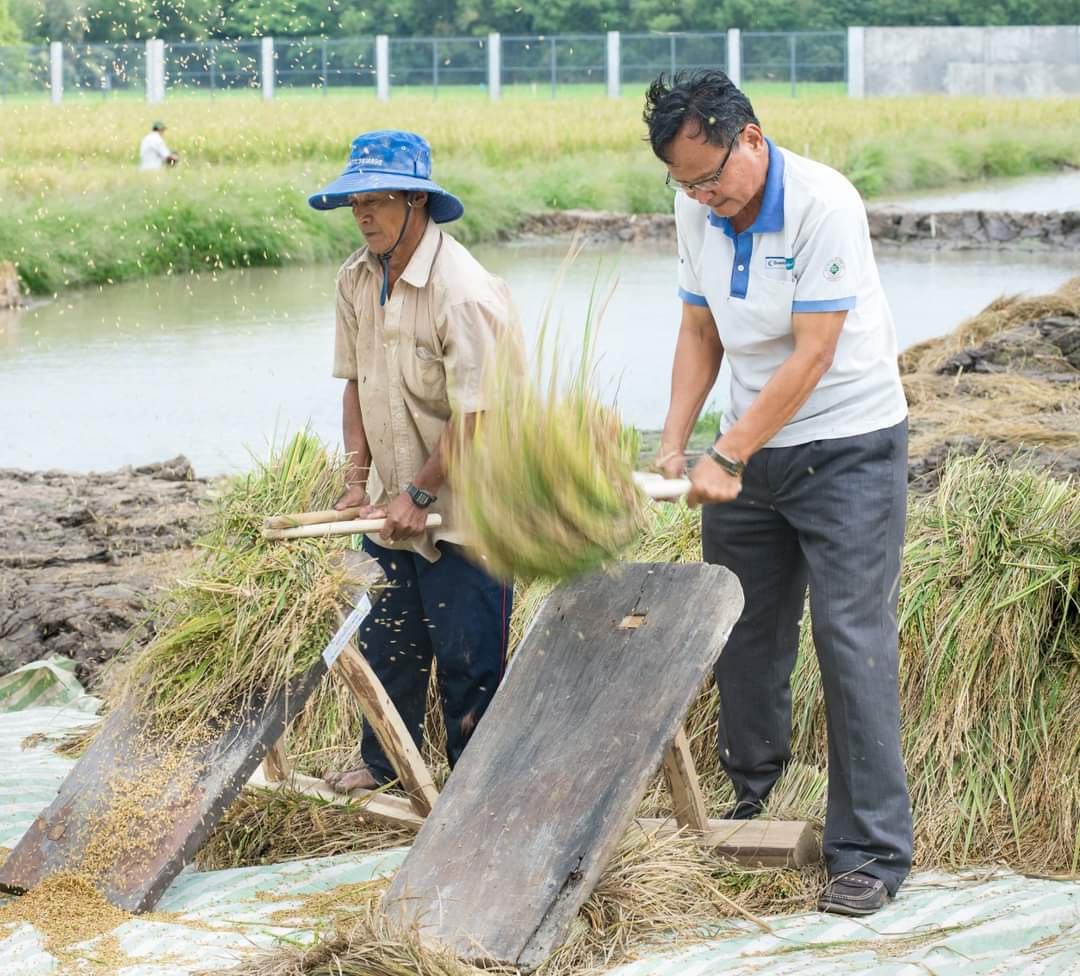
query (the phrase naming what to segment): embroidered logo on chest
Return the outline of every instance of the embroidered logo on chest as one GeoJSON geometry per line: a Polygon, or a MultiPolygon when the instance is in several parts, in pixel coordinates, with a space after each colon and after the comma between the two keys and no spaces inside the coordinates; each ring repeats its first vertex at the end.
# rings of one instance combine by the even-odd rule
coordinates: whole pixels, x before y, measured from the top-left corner
{"type": "Polygon", "coordinates": [[[844,261],[840,257],[835,257],[826,262],[823,272],[825,279],[829,281],[836,281],[843,277],[846,271],[846,266],[844,261]]]}

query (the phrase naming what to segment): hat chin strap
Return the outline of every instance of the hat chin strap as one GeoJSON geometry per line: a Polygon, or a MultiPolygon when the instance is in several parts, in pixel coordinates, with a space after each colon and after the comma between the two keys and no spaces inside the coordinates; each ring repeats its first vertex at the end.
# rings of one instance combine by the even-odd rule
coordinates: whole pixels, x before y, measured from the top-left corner
{"type": "Polygon", "coordinates": [[[377,255],[381,263],[384,276],[380,297],[380,305],[385,306],[388,297],[389,287],[390,259],[394,252],[401,242],[408,228],[412,212],[412,201],[407,199],[407,209],[405,219],[395,242],[388,250],[377,255]]]}

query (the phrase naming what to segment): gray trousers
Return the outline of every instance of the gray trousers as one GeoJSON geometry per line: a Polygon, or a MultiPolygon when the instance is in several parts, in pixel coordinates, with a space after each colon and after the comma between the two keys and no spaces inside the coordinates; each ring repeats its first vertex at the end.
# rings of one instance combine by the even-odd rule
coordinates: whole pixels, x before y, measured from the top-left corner
{"type": "Polygon", "coordinates": [[[758,451],[746,466],[741,494],[733,503],[706,505],[702,513],[704,561],[726,565],[740,577],[746,606],[714,668],[720,697],[719,760],[734,784],[737,802],[755,807],[764,800],[791,757],[791,677],[797,653],[800,624],[808,582],[813,636],[824,689],[828,739],[828,802],[823,848],[830,876],[858,869],[881,879],[893,895],[910,870],[912,846],[910,801],[900,747],[898,687],[897,602],[906,510],[907,422],[859,436],[758,451]]]}

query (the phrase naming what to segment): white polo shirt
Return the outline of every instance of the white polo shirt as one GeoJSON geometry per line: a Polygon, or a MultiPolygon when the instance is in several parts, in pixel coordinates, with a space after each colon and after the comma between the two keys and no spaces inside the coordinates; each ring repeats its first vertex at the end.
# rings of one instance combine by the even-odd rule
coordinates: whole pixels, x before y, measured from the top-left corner
{"type": "Polygon", "coordinates": [[[908,413],[898,370],[894,324],[878,277],[863,200],[849,181],[837,171],[767,142],[770,162],[760,213],[748,230],[736,235],[729,221],[680,192],[675,205],[679,258],[679,295],[685,302],[710,308],[732,373],[730,400],[720,427],[725,432],[741,417],[770,378],[793,351],[792,313],[847,310],[832,364],[800,410],[765,446],[781,447],[862,434],[898,424],[908,413]]]}

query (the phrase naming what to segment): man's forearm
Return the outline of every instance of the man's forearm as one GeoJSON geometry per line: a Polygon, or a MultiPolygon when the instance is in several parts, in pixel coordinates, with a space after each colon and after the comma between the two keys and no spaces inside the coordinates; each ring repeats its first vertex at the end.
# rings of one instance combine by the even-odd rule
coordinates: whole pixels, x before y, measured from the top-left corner
{"type": "Polygon", "coordinates": [[[738,460],[746,460],[768,442],[802,407],[828,368],[821,368],[818,361],[812,358],[793,353],[766,384],[746,412],[720,440],[717,447],[721,452],[738,460]]]}
{"type": "Polygon", "coordinates": [[[673,366],[670,404],[661,439],[661,453],[684,450],[699,415],[716,380],[723,357],[723,348],[710,315],[707,322],[688,322],[685,318],[679,332],[673,366]]]}
{"type": "Polygon", "coordinates": [[[371,454],[364,426],[361,406],[359,400],[357,384],[355,380],[348,380],[343,395],[343,438],[345,449],[349,457],[349,465],[346,478],[349,485],[359,484],[366,485],[371,462],[371,454]]]}
{"type": "Polygon", "coordinates": [[[717,444],[717,449],[737,460],[745,461],[768,442],[801,409],[831,365],[837,342],[847,313],[842,311],[827,313],[806,313],[793,316],[794,351],[768,381],[746,411],[717,444]]]}

